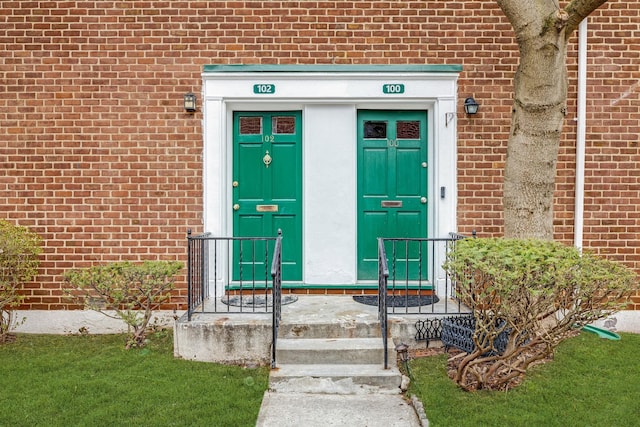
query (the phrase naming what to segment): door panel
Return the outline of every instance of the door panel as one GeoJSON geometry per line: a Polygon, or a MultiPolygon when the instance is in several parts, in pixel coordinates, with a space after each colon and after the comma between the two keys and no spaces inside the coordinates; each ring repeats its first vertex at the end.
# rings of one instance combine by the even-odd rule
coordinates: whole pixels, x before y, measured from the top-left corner
{"type": "Polygon", "coordinates": [[[365,148],[363,154],[363,172],[365,176],[375,176],[380,179],[368,179],[363,182],[363,191],[368,195],[374,195],[383,196],[388,193],[389,180],[387,176],[388,171],[387,156],[387,152],[386,148],[365,148]]]}
{"type": "Polygon", "coordinates": [[[401,150],[397,149],[396,158],[395,180],[396,184],[396,194],[399,196],[411,197],[421,193],[422,189],[421,175],[422,167],[415,167],[415,165],[421,165],[422,161],[422,156],[420,150],[413,149],[407,150],[401,150]]]}
{"type": "MultiPolygon", "coordinates": [[[[235,237],[275,237],[280,228],[283,233],[283,281],[301,281],[302,237],[301,199],[302,195],[301,112],[234,112],[233,203],[233,231],[235,237]]],[[[265,272],[269,272],[273,247],[272,241],[267,249],[263,241],[255,244],[243,242],[234,246],[234,260],[242,260],[242,269],[234,261],[233,280],[264,280],[265,272]],[[255,268],[251,266],[255,260],[255,268]]]]}
{"type": "Polygon", "coordinates": [[[295,159],[297,155],[296,151],[299,147],[294,144],[272,144],[272,148],[271,155],[273,159],[286,159],[289,163],[284,166],[277,164],[269,167],[270,171],[265,168],[264,173],[270,172],[272,182],[271,191],[271,196],[273,200],[284,201],[295,201],[298,197],[297,192],[300,186],[294,177],[300,177],[301,175],[297,164],[287,159],[295,159]]]}
{"type": "MultiPolygon", "coordinates": [[[[372,280],[377,278],[378,271],[377,248],[377,237],[427,237],[427,171],[426,167],[427,157],[427,119],[425,111],[363,111],[358,111],[358,280],[372,280]]],[[[408,246],[401,251],[395,250],[396,261],[410,260],[408,270],[411,280],[427,277],[426,265],[417,265],[420,254],[419,244],[408,246]]],[[[400,273],[406,277],[406,270],[400,273]]]]}

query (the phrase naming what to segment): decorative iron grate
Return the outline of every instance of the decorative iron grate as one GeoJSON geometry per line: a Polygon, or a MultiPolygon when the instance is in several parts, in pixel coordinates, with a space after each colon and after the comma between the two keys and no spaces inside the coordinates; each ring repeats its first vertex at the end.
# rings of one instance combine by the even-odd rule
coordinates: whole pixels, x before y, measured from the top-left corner
{"type": "Polygon", "coordinates": [[[426,341],[426,346],[428,347],[430,341],[438,341],[442,340],[442,323],[444,320],[459,319],[458,322],[463,323],[470,323],[473,321],[473,317],[469,315],[463,315],[459,316],[449,316],[416,321],[415,326],[416,331],[415,336],[415,341],[426,341]]]}

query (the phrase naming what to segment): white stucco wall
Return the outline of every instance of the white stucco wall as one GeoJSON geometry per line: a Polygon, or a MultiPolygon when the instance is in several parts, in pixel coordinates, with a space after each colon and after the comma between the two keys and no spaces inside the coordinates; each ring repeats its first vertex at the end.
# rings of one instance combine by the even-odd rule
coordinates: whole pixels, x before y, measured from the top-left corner
{"type": "Polygon", "coordinates": [[[355,133],[356,111],[354,105],[310,105],[305,108],[303,117],[304,125],[304,201],[303,217],[304,225],[304,282],[310,284],[347,284],[356,282],[356,206],[354,202],[357,196],[356,169],[356,137],[355,133]]]}

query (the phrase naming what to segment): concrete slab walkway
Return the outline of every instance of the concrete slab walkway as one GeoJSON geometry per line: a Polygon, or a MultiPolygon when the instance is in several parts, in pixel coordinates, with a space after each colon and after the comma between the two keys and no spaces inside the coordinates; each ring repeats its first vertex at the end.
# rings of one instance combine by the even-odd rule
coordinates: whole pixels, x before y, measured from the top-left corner
{"type": "Polygon", "coordinates": [[[412,405],[399,394],[328,394],[272,392],[267,391],[264,396],[256,426],[261,427],[321,427],[338,426],[361,427],[418,427],[422,425],[412,405]]]}
{"type": "MultiPolygon", "coordinates": [[[[361,427],[424,427],[413,406],[400,392],[400,388],[392,389],[354,383],[351,378],[334,379],[339,365],[323,365],[329,372],[325,374],[304,364],[306,376],[283,383],[271,383],[271,389],[265,392],[257,423],[258,427],[321,427],[338,426],[361,427]]],[[[357,303],[349,296],[301,296],[297,302],[283,307],[279,338],[294,338],[280,347],[280,351],[286,350],[288,345],[297,348],[305,338],[329,337],[327,341],[335,342],[344,341],[343,345],[359,352],[357,344],[363,341],[363,337],[378,337],[367,339],[381,344],[377,307],[357,303]],[[297,336],[304,339],[296,341],[297,336]]],[[[391,323],[397,333],[404,329],[410,330],[411,320],[394,319],[391,323]]],[[[348,364],[347,369],[355,378],[361,368],[359,364],[348,364]]],[[[290,369],[286,364],[286,358],[280,357],[279,370],[272,373],[290,369]]],[[[346,357],[333,344],[332,349],[338,358],[346,357]]],[[[392,374],[379,366],[379,370],[371,375],[392,374]]],[[[364,353],[354,360],[367,364],[364,353]]],[[[327,356],[318,354],[317,358],[325,363],[327,356]]],[[[377,355],[381,364],[383,352],[377,355]]]]}

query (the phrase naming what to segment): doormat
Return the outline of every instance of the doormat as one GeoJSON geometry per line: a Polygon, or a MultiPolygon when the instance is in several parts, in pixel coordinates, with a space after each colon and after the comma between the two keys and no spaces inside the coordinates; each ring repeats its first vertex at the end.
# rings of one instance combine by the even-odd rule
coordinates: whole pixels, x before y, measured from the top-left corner
{"type": "MultiPolygon", "coordinates": [[[[419,296],[415,295],[387,295],[387,302],[386,300],[387,307],[414,307],[434,304],[438,302],[439,298],[434,295],[419,296]]],[[[352,298],[357,302],[372,306],[378,306],[378,295],[356,295],[352,298]]]]}
{"type": "MultiPolygon", "coordinates": [[[[270,294],[269,296],[261,295],[254,296],[250,295],[246,296],[232,295],[230,296],[224,296],[221,298],[221,302],[229,306],[246,307],[271,307],[273,304],[273,298],[270,294]]],[[[283,295],[281,298],[281,304],[284,305],[293,303],[297,301],[299,297],[292,295],[283,295]]]]}

